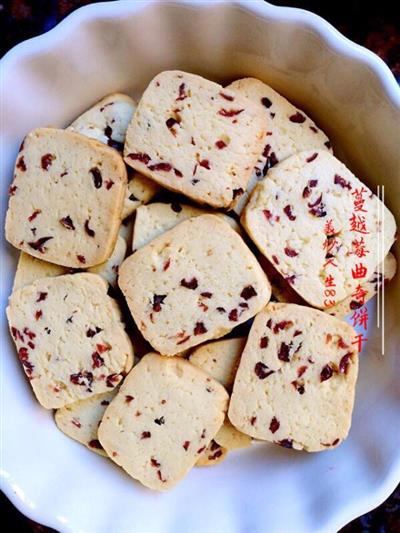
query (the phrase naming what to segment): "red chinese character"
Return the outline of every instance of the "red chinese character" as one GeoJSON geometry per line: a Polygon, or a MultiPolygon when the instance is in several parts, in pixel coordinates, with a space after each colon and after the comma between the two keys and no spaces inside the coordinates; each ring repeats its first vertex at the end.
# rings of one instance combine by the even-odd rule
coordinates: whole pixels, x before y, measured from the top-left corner
{"type": "Polygon", "coordinates": [[[324,229],[325,234],[330,236],[331,235],[335,235],[336,233],[335,229],[334,231],[333,220],[329,218],[325,224],[324,229]]]}
{"type": "Polygon", "coordinates": [[[364,237],[361,237],[359,241],[356,239],[352,241],[353,251],[349,254],[353,254],[360,258],[366,256],[369,252],[366,248],[365,244],[364,237]]]}
{"type": "Polygon", "coordinates": [[[359,264],[356,264],[354,269],[352,269],[352,275],[353,279],[361,279],[366,277],[367,273],[367,267],[361,263],[357,263],[359,264]]]}
{"type": "Polygon", "coordinates": [[[364,207],[365,199],[363,198],[363,194],[368,192],[366,190],[363,186],[361,190],[357,189],[351,194],[355,196],[354,203],[354,209],[357,213],[359,211],[364,212],[368,212],[362,207],[364,207]]]}
{"type": "Polygon", "coordinates": [[[359,215],[357,216],[353,213],[352,217],[349,219],[350,225],[350,231],[358,232],[359,233],[363,234],[367,234],[371,233],[367,230],[365,216],[359,215]]]}
{"type": "Polygon", "coordinates": [[[325,279],[325,287],[336,287],[336,285],[334,277],[331,275],[327,275],[325,279]]]}
{"type": "Polygon", "coordinates": [[[359,326],[363,328],[366,332],[367,328],[368,322],[368,308],[364,307],[359,310],[354,311],[354,312],[351,317],[351,319],[353,322],[353,327],[359,326]]]}
{"type": "Polygon", "coordinates": [[[360,283],[356,288],[354,292],[351,296],[362,305],[364,305],[365,301],[365,298],[368,294],[368,292],[360,283]]]}
{"type": "Polygon", "coordinates": [[[324,306],[325,308],[329,308],[336,305],[336,304],[335,300],[331,299],[325,299],[324,302],[324,306]]]}
{"type": "Polygon", "coordinates": [[[334,238],[327,238],[324,243],[323,247],[326,252],[326,258],[329,258],[329,256],[335,255],[332,253],[340,248],[339,243],[337,239],[333,237],[334,238]],[[334,250],[335,248],[336,246],[336,250],[334,250]]]}
{"type": "Polygon", "coordinates": [[[339,265],[335,264],[334,259],[336,258],[332,257],[328,257],[324,265],[324,269],[325,268],[329,265],[336,267],[339,265]]]}
{"type": "Polygon", "coordinates": [[[368,339],[364,337],[363,338],[363,334],[360,334],[355,336],[355,341],[352,342],[353,345],[357,345],[357,348],[358,352],[361,352],[362,348],[362,343],[367,341],[368,339]]]}

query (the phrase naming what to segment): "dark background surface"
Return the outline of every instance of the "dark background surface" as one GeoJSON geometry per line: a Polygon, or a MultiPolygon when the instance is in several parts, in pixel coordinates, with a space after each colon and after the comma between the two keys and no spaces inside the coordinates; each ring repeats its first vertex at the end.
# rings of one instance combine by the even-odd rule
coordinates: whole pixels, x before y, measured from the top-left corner
{"type": "MultiPolygon", "coordinates": [[[[375,52],[387,63],[400,84],[400,4],[398,0],[369,2],[360,0],[334,1],[301,0],[299,1],[272,1],[273,4],[307,9],[322,16],[349,38],[375,52]]],[[[0,52],[1,56],[16,44],[26,39],[40,34],[52,28],[67,15],[79,7],[92,3],[92,0],[0,0],[0,52]]],[[[400,533],[400,491],[399,486],[389,499],[376,509],[355,520],[342,529],[340,533],[400,533]]],[[[53,531],[27,519],[14,508],[1,493],[0,506],[2,522],[5,527],[4,531],[16,533],[34,532],[39,533],[53,531]]]]}

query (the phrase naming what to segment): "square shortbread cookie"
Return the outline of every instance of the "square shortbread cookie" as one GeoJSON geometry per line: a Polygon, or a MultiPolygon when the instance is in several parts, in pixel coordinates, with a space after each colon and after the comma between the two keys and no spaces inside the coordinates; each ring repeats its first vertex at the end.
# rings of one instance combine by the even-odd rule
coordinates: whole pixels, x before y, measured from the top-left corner
{"type": "Polygon", "coordinates": [[[121,380],[123,375],[131,368],[133,361],[133,351],[130,340],[125,332],[119,309],[115,301],[106,294],[108,286],[102,278],[94,274],[78,273],[73,275],[65,275],[52,278],[42,278],[15,292],[10,296],[7,315],[11,333],[17,349],[18,355],[38,400],[44,408],[57,408],[114,388],[121,380]]]}
{"type": "Polygon", "coordinates": [[[152,80],[143,95],[127,132],[124,153],[126,163],[163,186],[182,193],[200,203],[205,203],[215,207],[229,207],[236,197],[243,193],[257,160],[263,150],[265,129],[264,121],[250,101],[214,83],[199,76],[178,71],[167,71],[159,74],[152,80]]]}
{"type": "Polygon", "coordinates": [[[255,315],[270,299],[270,286],[267,278],[255,258],[239,235],[227,224],[214,215],[204,215],[186,220],[137,251],[123,262],[120,268],[119,285],[126,299],[133,317],[141,333],[156,350],[165,355],[173,355],[207,340],[220,337],[255,315]]]}
{"type": "Polygon", "coordinates": [[[130,475],[149,488],[160,490],[164,490],[176,484],[194,465],[219,429],[223,422],[228,402],[228,395],[221,385],[184,359],[178,357],[167,358],[151,352],[143,357],[126,378],[119,392],[106,411],[98,431],[99,439],[107,454],[130,475]]]}
{"type": "Polygon", "coordinates": [[[17,158],[6,220],[6,238],[14,246],[38,258],[67,267],[84,268],[104,262],[113,251],[120,224],[127,179],[124,162],[116,151],[77,133],[49,128],[40,128],[29,133],[17,158]]]}

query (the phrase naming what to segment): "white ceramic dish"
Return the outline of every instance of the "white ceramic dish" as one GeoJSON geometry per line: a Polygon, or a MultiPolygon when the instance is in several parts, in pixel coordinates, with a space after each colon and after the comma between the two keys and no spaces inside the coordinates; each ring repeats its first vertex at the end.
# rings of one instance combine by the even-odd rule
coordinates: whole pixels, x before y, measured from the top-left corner
{"type": "MultiPolygon", "coordinates": [[[[225,81],[250,74],[270,83],[309,112],[333,138],[336,151],[370,186],[385,185],[387,203],[400,221],[399,171],[400,167],[400,92],[388,68],[373,54],[346,39],[321,18],[301,10],[275,7],[261,1],[224,3],[200,1],[156,2],[128,1],[93,4],[75,12],[49,33],[16,46],[2,61],[2,89],[1,220],[3,224],[7,200],[7,190],[18,145],[26,132],[35,127],[50,124],[62,127],[103,95],[118,90],[138,94],[155,74],[163,69],[180,68],[225,81]]],[[[372,327],[369,343],[361,358],[361,370],[351,436],[338,449],[320,454],[308,454],[261,445],[231,455],[226,462],[215,468],[195,469],[177,488],[166,494],[154,494],[138,485],[114,465],[65,437],[54,426],[52,416],[35,402],[14,353],[3,314],[2,324],[2,482],[5,493],[22,512],[35,520],[64,532],[200,533],[333,532],[357,516],[382,503],[400,480],[400,418],[399,313],[392,312],[399,299],[399,275],[387,290],[386,353],[380,356],[380,332],[372,327]]],[[[1,305],[5,307],[15,268],[16,252],[2,243],[1,305]]]]}

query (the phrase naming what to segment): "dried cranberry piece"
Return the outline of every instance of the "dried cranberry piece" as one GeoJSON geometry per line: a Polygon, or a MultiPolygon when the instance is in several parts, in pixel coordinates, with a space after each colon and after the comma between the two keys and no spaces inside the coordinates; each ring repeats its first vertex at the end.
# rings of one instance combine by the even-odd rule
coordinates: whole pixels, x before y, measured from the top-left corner
{"type": "Polygon", "coordinates": [[[243,188],[239,188],[237,189],[233,189],[233,200],[234,200],[239,196],[240,196],[245,193],[244,192],[243,188]]]}
{"type": "Polygon", "coordinates": [[[84,227],[85,231],[90,237],[94,237],[95,235],[95,231],[89,227],[89,219],[87,219],[84,224],[84,227]]]}
{"type": "Polygon", "coordinates": [[[228,95],[222,92],[219,92],[220,96],[229,101],[234,101],[234,97],[230,95],[228,95]]]}
{"type": "Polygon", "coordinates": [[[262,171],[262,175],[265,176],[270,168],[271,168],[276,165],[279,161],[277,157],[276,156],[275,152],[271,152],[267,157],[266,152],[266,148],[270,148],[270,144],[265,147],[263,155],[266,157],[266,162],[264,167],[262,171]]]}
{"type": "Polygon", "coordinates": [[[325,206],[322,202],[322,192],[319,197],[312,203],[307,204],[310,209],[309,210],[310,214],[311,214],[317,217],[321,217],[326,216],[325,206]]]}
{"type": "Polygon", "coordinates": [[[306,118],[306,117],[299,112],[296,112],[296,113],[290,116],[289,119],[291,122],[300,124],[305,122],[306,118]]]}
{"type": "Polygon", "coordinates": [[[281,361],[288,362],[290,361],[290,351],[292,347],[292,343],[286,344],[288,343],[282,342],[279,348],[277,356],[281,361]]]}
{"type": "Polygon", "coordinates": [[[339,365],[339,372],[343,374],[347,374],[348,372],[349,367],[350,363],[352,360],[352,354],[351,352],[347,352],[341,359],[339,365]]]}
{"type": "Polygon", "coordinates": [[[229,314],[228,317],[229,320],[232,321],[236,322],[238,319],[238,311],[235,307],[235,309],[232,309],[229,314]]]}
{"type": "Polygon", "coordinates": [[[18,355],[20,360],[23,361],[28,359],[28,349],[25,347],[20,347],[18,351],[18,355]]]}
{"type": "Polygon", "coordinates": [[[99,440],[98,439],[94,439],[90,441],[89,441],[88,445],[93,448],[99,449],[103,449],[103,448],[99,440]]]}
{"type": "Polygon", "coordinates": [[[204,292],[200,293],[200,297],[201,296],[205,298],[209,298],[208,299],[212,298],[212,293],[210,292],[204,292]]]}
{"type": "Polygon", "coordinates": [[[304,198],[305,198],[309,197],[311,193],[311,189],[307,186],[303,189],[302,196],[304,198]]]}
{"type": "Polygon", "coordinates": [[[313,126],[309,126],[310,130],[314,132],[314,133],[318,133],[318,129],[317,128],[313,126]]]}
{"type": "Polygon", "coordinates": [[[330,141],[327,141],[323,144],[329,149],[331,149],[332,146],[330,141]]]}
{"type": "Polygon", "coordinates": [[[169,269],[171,263],[171,259],[169,257],[168,260],[164,263],[163,270],[164,271],[168,270],[168,267],[169,269]]]}
{"type": "Polygon", "coordinates": [[[221,456],[222,456],[223,452],[219,446],[218,444],[216,445],[220,448],[218,450],[217,450],[212,454],[208,456],[208,460],[215,460],[221,456]]]}
{"type": "Polygon", "coordinates": [[[289,220],[293,221],[296,220],[296,216],[294,215],[293,214],[292,210],[292,206],[288,205],[286,205],[283,210],[289,219],[289,220]]]}
{"type": "Polygon", "coordinates": [[[256,416],[252,416],[250,420],[250,424],[253,426],[255,425],[257,418],[256,416]]]}
{"type": "Polygon", "coordinates": [[[262,105],[266,107],[266,108],[270,108],[272,105],[272,103],[270,99],[266,97],[262,97],[261,100],[262,105]]]}
{"type": "Polygon", "coordinates": [[[195,336],[199,335],[204,334],[207,332],[207,328],[205,326],[203,322],[196,322],[195,328],[194,328],[193,332],[195,336]]]}
{"type": "Polygon", "coordinates": [[[300,395],[303,395],[305,391],[304,385],[300,383],[296,380],[294,381],[291,382],[291,383],[300,395]]]}
{"type": "Polygon", "coordinates": [[[150,438],[151,436],[151,432],[147,431],[143,431],[145,432],[142,432],[141,437],[142,441],[144,439],[150,438]]]}
{"type": "Polygon", "coordinates": [[[232,109],[228,110],[223,108],[218,111],[218,114],[224,117],[232,117],[238,115],[244,111],[244,109],[236,110],[232,109]]]}
{"type": "Polygon", "coordinates": [[[41,210],[39,209],[35,209],[37,210],[34,210],[32,214],[28,217],[28,221],[30,222],[34,220],[41,212],[41,210]]]}
{"type": "Polygon", "coordinates": [[[311,155],[311,156],[306,159],[306,162],[309,163],[313,161],[318,157],[318,153],[316,152],[311,155]]]}
{"type": "Polygon", "coordinates": [[[269,369],[269,367],[260,361],[258,362],[257,362],[254,368],[254,371],[257,377],[262,380],[266,378],[275,372],[274,370],[269,369]]]}
{"type": "Polygon", "coordinates": [[[110,401],[106,400],[102,400],[101,403],[102,406],[108,406],[110,403],[110,401]]]}
{"type": "Polygon", "coordinates": [[[178,203],[171,203],[170,208],[171,206],[171,208],[174,212],[178,213],[182,211],[182,208],[180,204],[178,203]]]}
{"type": "Polygon", "coordinates": [[[133,160],[137,160],[146,165],[150,162],[151,159],[149,155],[145,153],[129,153],[127,157],[133,160]]]}
{"type": "Polygon", "coordinates": [[[175,344],[180,345],[186,342],[190,339],[190,335],[186,335],[188,336],[183,337],[183,338],[175,344]]]}
{"type": "Polygon", "coordinates": [[[272,255],[272,258],[275,264],[279,264],[279,261],[276,255],[272,255]]]}
{"type": "Polygon", "coordinates": [[[113,388],[120,380],[119,375],[115,373],[108,375],[106,379],[106,386],[110,388],[113,388]]]}
{"type": "Polygon", "coordinates": [[[284,320],[277,323],[273,326],[273,333],[276,334],[280,331],[282,330],[286,330],[293,326],[293,322],[292,321],[284,320]]]}
{"type": "Polygon", "coordinates": [[[177,98],[176,97],[176,101],[181,101],[187,98],[188,96],[188,95],[185,90],[185,83],[181,83],[178,90],[179,92],[179,94],[177,98]]]}
{"type": "Polygon", "coordinates": [[[47,248],[43,246],[45,245],[44,244],[54,238],[49,236],[50,237],[44,237],[40,238],[36,241],[32,242],[28,242],[28,245],[33,249],[40,252],[40,253],[44,253],[47,248]]]}
{"type": "Polygon", "coordinates": [[[74,419],[73,420],[72,418],[71,423],[78,428],[81,428],[81,424],[78,420],[74,419]]]}
{"type": "Polygon", "coordinates": [[[44,170],[48,171],[48,168],[52,165],[52,161],[57,158],[55,156],[49,153],[44,155],[41,158],[41,166],[44,170]]]}
{"type": "Polygon", "coordinates": [[[42,310],[37,310],[35,313],[35,320],[39,320],[42,316],[43,314],[42,310]]]}
{"type": "Polygon", "coordinates": [[[152,171],[161,171],[168,172],[172,170],[172,165],[169,163],[161,162],[156,164],[148,166],[148,169],[152,171]]]}
{"type": "Polygon", "coordinates": [[[86,262],[86,260],[85,256],[78,254],[77,257],[78,261],[83,264],[87,263],[86,262]]]}
{"type": "Polygon", "coordinates": [[[125,402],[129,404],[130,402],[134,400],[134,397],[130,395],[126,395],[125,398],[125,402]]]}
{"type": "Polygon", "coordinates": [[[283,447],[286,448],[290,449],[293,448],[293,443],[292,439],[284,439],[280,441],[279,440],[277,444],[278,444],[283,447]]]}
{"type": "Polygon", "coordinates": [[[161,306],[164,302],[164,301],[167,296],[168,295],[160,295],[154,294],[153,297],[152,308],[153,306],[153,311],[158,312],[162,311],[161,310],[161,306]]]}
{"type": "Polygon", "coordinates": [[[201,448],[197,450],[198,455],[199,454],[203,452],[205,450],[206,446],[205,446],[201,447],[201,448]]]}
{"type": "Polygon", "coordinates": [[[93,381],[93,375],[91,372],[85,371],[81,371],[73,375],[72,373],[70,376],[70,380],[73,384],[81,386],[87,386],[89,391],[93,381]]]}
{"type": "Polygon", "coordinates": [[[183,177],[183,175],[181,171],[175,168],[173,169],[176,176],[179,177],[183,177]]]}
{"type": "Polygon", "coordinates": [[[164,416],[161,416],[161,417],[154,420],[154,421],[157,425],[161,425],[165,424],[165,421],[164,416]]]}
{"type": "Polygon", "coordinates": [[[272,216],[273,216],[270,210],[266,209],[265,210],[264,208],[263,213],[265,217],[268,221],[271,220],[272,216]]]}
{"type": "Polygon", "coordinates": [[[302,366],[301,366],[297,369],[297,373],[298,377],[301,377],[306,371],[308,367],[309,366],[304,365],[302,366]]]}
{"type": "Polygon", "coordinates": [[[102,185],[102,175],[100,171],[97,167],[94,167],[90,169],[90,172],[92,175],[93,180],[95,188],[99,189],[102,185]]]}
{"type": "Polygon", "coordinates": [[[224,149],[227,145],[223,140],[219,140],[215,142],[215,146],[219,149],[224,149]]]}
{"type": "Polygon", "coordinates": [[[183,278],[180,282],[180,285],[188,289],[190,289],[195,290],[198,286],[198,282],[196,278],[194,276],[191,280],[187,281],[184,279],[183,278]]]}
{"type": "Polygon", "coordinates": [[[100,355],[98,352],[93,352],[92,355],[92,359],[93,363],[92,364],[92,368],[98,368],[104,365],[104,360],[100,355]]]}
{"type": "Polygon", "coordinates": [[[161,464],[157,461],[158,460],[152,457],[151,460],[151,466],[156,467],[157,467],[157,468],[161,466],[161,464]]]}
{"type": "Polygon", "coordinates": [[[210,168],[210,164],[209,160],[205,159],[204,159],[199,162],[199,164],[200,166],[209,170],[210,168]]]}
{"type": "Polygon", "coordinates": [[[73,222],[70,216],[68,214],[67,216],[60,219],[59,222],[67,229],[71,230],[75,230],[75,227],[73,222]]]}
{"type": "MultiPolygon", "coordinates": [[[[179,124],[179,123],[175,118],[171,117],[166,120],[166,124],[167,128],[171,130],[171,127],[172,129],[174,125],[179,124]]],[[[173,132],[174,135],[177,133],[173,132]]]]}
{"type": "Polygon", "coordinates": [[[350,309],[353,310],[360,309],[358,308],[362,307],[363,303],[361,302],[355,301],[357,300],[352,300],[349,305],[350,309]]]}
{"type": "Polygon", "coordinates": [[[264,336],[260,338],[259,345],[260,348],[263,349],[267,347],[268,347],[269,342],[269,338],[265,336],[264,336]]]}
{"type": "Polygon", "coordinates": [[[28,328],[26,326],[23,331],[24,334],[27,335],[30,340],[33,340],[36,336],[36,334],[28,328]]]}
{"type": "Polygon", "coordinates": [[[256,291],[252,285],[247,285],[249,286],[244,287],[240,294],[240,295],[243,299],[248,300],[252,298],[253,297],[257,296],[257,292],[256,291]]]}
{"type": "Polygon", "coordinates": [[[269,430],[272,432],[270,433],[275,433],[279,428],[280,427],[280,423],[277,419],[276,417],[273,417],[270,423],[269,430]]]}
{"type": "Polygon", "coordinates": [[[334,179],[334,184],[338,184],[339,185],[343,188],[347,188],[349,190],[353,189],[352,188],[351,184],[342,177],[337,174],[335,174],[334,179]]]}
{"type": "Polygon", "coordinates": [[[331,378],[333,374],[333,370],[331,366],[328,364],[322,368],[320,375],[320,381],[322,382],[327,380],[331,378]]]}
{"type": "Polygon", "coordinates": [[[96,326],[94,330],[90,328],[86,331],[86,336],[90,338],[94,337],[97,334],[102,331],[102,328],[100,328],[96,326]]]}
{"type": "Polygon", "coordinates": [[[285,254],[289,257],[294,257],[298,256],[298,252],[292,248],[286,247],[284,249],[285,254]]]}
{"type": "Polygon", "coordinates": [[[166,478],[165,480],[162,476],[162,472],[159,470],[158,469],[157,473],[159,480],[164,483],[166,482],[166,478]]]}
{"type": "Polygon", "coordinates": [[[21,156],[18,160],[16,164],[16,168],[23,172],[25,172],[27,167],[26,166],[24,159],[24,156],[21,156]]]}
{"type": "Polygon", "coordinates": [[[217,307],[216,309],[220,314],[221,312],[221,314],[226,312],[225,308],[221,307],[217,307]]]}
{"type": "Polygon", "coordinates": [[[40,302],[45,300],[47,297],[48,293],[46,292],[40,292],[42,291],[38,292],[38,296],[36,300],[36,302],[40,302]]]}
{"type": "Polygon", "coordinates": [[[190,441],[186,441],[183,443],[183,447],[185,450],[186,451],[188,450],[190,443],[190,441]]]}
{"type": "Polygon", "coordinates": [[[15,195],[16,190],[17,192],[18,187],[14,185],[9,187],[9,195],[11,196],[15,195]]]}

